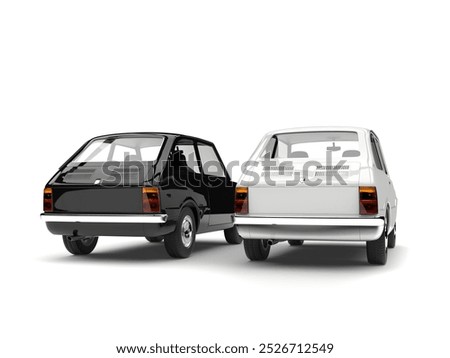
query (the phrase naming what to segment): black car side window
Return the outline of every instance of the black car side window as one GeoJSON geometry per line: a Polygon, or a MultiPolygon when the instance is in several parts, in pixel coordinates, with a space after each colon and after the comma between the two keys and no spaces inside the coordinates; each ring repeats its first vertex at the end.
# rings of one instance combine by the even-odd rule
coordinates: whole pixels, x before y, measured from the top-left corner
{"type": "Polygon", "coordinates": [[[198,174],[200,174],[199,162],[196,154],[195,149],[193,144],[180,144],[175,146],[175,148],[174,153],[178,153],[176,154],[183,160],[183,164],[193,171],[194,172],[198,174]]]}
{"type": "Polygon", "coordinates": [[[218,157],[213,147],[209,145],[202,143],[198,143],[198,148],[201,162],[204,175],[205,174],[211,176],[221,177],[226,178],[225,172],[221,162],[218,157]]]}

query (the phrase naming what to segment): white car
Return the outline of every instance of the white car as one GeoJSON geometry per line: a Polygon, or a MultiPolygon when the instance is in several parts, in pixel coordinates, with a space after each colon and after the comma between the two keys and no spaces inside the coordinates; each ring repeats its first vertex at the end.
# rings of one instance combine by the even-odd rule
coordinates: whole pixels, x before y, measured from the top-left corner
{"type": "Polygon", "coordinates": [[[268,133],[261,141],[249,162],[236,188],[235,205],[235,222],[239,234],[243,237],[246,255],[251,260],[264,260],[268,257],[271,245],[287,240],[291,246],[302,245],[305,240],[342,241],[366,242],[368,262],[372,264],[385,264],[387,259],[387,249],[395,247],[396,233],[397,199],[392,181],[389,175],[378,138],[372,130],[349,127],[312,127],[276,131],[268,133]]]}

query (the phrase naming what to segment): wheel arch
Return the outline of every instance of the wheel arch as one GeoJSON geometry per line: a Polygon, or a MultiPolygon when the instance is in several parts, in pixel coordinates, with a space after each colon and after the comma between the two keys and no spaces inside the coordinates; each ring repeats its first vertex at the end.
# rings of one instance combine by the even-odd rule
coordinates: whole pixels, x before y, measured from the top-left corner
{"type": "Polygon", "coordinates": [[[194,199],[190,198],[188,198],[181,204],[180,209],[180,213],[185,207],[189,208],[193,211],[197,229],[197,231],[200,224],[200,210],[194,199]]]}

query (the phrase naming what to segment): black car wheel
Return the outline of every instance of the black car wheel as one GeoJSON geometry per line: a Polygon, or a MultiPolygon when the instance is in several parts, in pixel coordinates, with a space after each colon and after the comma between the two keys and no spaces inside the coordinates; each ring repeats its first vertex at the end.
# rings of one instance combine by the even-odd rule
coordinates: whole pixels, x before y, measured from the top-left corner
{"type": "Polygon", "coordinates": [[[163,241],[164,240],[164,236],[159,236],[155,237],[145,237],[149,242],[154,243],[158,243],[163,241]]]}
{"type": "Polygon", "coordinates": [[[270,252],[270,245],[269,245],[267,240],[249,239],[244,239],[244,246],[245,252],[248,258],[253,261],[261,261],[266,260],[270,252]]]}
{"type": "Polygon", "coordinates": [[[241,243],[243,239],[242,238],[239,234],[237,229],[236,226],[231,227],[233,228],[225,229],[224,232],[225,238],[228,243],[231,244],[239,244],[241,243]]]}
{"type": "Polygon", "coordinates": [[[171,233],[165,236],[164,240],[165,248],[167,252],[171,257],[178,258],[185,258],[189,257],[193,249],[195,243],[196,231],[196,227],[195,218],[191,209],[189,208],[184,208],[181,212],[174,231],[171,233]]]}
{"type": "Polygon", "coordinates": [[[88,254],[92,252],[96,246],[98,241],[98,237],[87,237],[73,241],[70,240],[70,236],[64,235],[63,238],[63,242],[66,248],[71,254],[76,255],[84,255],[88,254]]]}
{"type": "Polygon", "coordinates": [[[304,240],[288,240],[289,245],[294,246],[300,246],[304,244],[304,240]]]}
{"type": "Polygon", "coordinates": [[[396,225],[395,223],[394,227],[388,237],[388,248],[393,249],[391,248],[395,248],[396,244],[396,225]]]}
{"type": "Polygon", "coordinates": [[[388,241],[387,229],[388,225],[386,220],[383,232],[380,237],[376,240],[372,241],[366,241],[366,250],[368,262],[371,264],[381,265],[385,265],[387,261],[387,257],[388,241]]]}

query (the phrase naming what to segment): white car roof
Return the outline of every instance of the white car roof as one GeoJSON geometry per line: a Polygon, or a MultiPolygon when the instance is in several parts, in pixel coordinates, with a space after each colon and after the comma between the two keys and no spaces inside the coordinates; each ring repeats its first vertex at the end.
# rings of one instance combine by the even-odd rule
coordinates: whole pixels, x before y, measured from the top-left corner
{"type": "Polygon", "coordinates": [[[368,133],[372,132],[369,129],[357,127],[335,126],[314,126],[312,127],[305,127],[291,128],[272,131],[267,133],[266,136],[271,136],[282,133],[310,132],[313,131],[317,132],[324,131],[350,131],[362,133],[368,133]]]}
{"type": "MultiPolygon", "coordinates": [[[[267,143],[274,135],[284,133],[308,132],[315,131],[351,131],[356,132],[362,136],[360,137],[367,138],[371,131],[368,129],[356,127],[340,126],[312,126],[310,127],[303,127],[283,129],[272,131],[265,134],[257,147],[250,158],[251,161],[255,161],[258,160],[260,154],[267,143]]],[[[364,151],[362,154],[361,160],[365,160],[364,157],[364,151]]]]}

